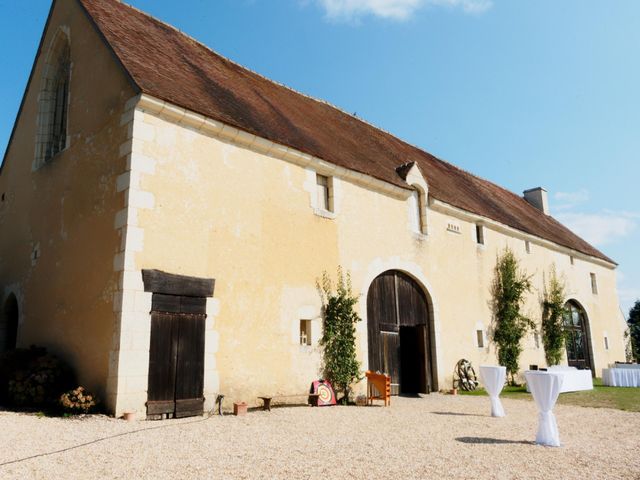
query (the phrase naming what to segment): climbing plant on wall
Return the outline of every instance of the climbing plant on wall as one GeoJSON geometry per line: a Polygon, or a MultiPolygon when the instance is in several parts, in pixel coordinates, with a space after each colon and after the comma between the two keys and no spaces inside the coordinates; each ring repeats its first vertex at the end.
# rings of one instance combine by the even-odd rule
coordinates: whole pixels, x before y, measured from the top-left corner
{"type": "Polygon", "coordinates": [[[548,366],[558,365],[562,357],[565,346],[565,341],[564,318],[566,314],[565,303],[566,305],[565,286],[564,281],[557,276],[555,265],[552,265],[549,275],[548,283],[545,281],[542,305],[542,339],[545,352],[546,361],[548,366]]]}
{"type": "Polygon", "coordinates": [[[342,403],[347,404],[352,384],[358,380],[360,375],[360,363],[357,359],[355,342],[356,338],[356,325],[361,319],[355,309],[358,299],[353,293],[349,274],[344,274],[341,268],[338,268],[338,279],[335,292],[329,275],[325,272],[318,286],[323,299],[324,318],[323,333],[320,344],[323,349],[323,365],[324,375],[332,384],[337,394],[342,396],[342,403]]]}
{"type": "Polygon", "coordinates": [[[632,308],[630,309],[627,323],[629,328],[629,333],[632,356],[636,362],[640,362],[640,300],[637,300],[632,308]]]}
{"type": "Polygon", "coordinates": [[[529,329],[535,328],[534,322],[522,314],[521,309],[524,303],[526,294],[531,291],[531,277],[521,270],[519,263],[513,252],[508,247],[498,256],[494,272],[494,277],[491,290],[494,324],[492,340],[496,345],[499,364],[506,367],[507,372],[510,377],[510,383],[515,385],[515,375],[518,371],[519,357],[522,351],[521,340],[529,329]]]}

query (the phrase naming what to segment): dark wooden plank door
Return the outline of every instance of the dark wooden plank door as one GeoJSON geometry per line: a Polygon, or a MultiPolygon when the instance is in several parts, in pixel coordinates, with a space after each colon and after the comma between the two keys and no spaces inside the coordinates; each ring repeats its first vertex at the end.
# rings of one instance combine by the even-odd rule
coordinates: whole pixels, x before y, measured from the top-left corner
{"type": "Polygon", "coordinates": [[[431,393],[432,389],[432,376],[431,372],[432,368],[430,360],[431,356],[428,328],[427,324],[416,325],[417,335],[417,346],[419,362],[419,393],[431,393]]]}
{"type": "Polygon", "coordinates": [[[204,403],[204,359],[206,314],[193,312],[205,312],[205,299],[156,294],[153,300],[153,310],[151,314],[151,338],[149,368],[147,414],[156,416],[166,414],[178,418],[203,414],[204,403]]]}
{"type": "Polygon", "coordinates": [[[172,313],[152,312],[151,317],[151,336],[149,366],[147,415],[173,414],[175,409],[176,374],[177,362],[179,314],[172,313]]]}
{"type": "Polygon", "coordinates": [[[179,336],[177,344],[176,379],[175,399],[176,403],[175,418],[200,415],[203,413],[204,395],[203,397],[204,377],[205,315],[199,314],[180,314],[179,323],[179,336]]]}
{"type": "Polygon", "coordinates": [[[382,361],[382,367],[381,371],[391,377],[391,392],[394,396],[400,393],[400,377],[401,373],[400,366],[400,337],[399,333],[391,332],[381,332],[380,335],[381,339],[382,361]]]}
{"type": "Polygon", "coordinates": [[[397,297],[398,321],[400,325],[414,326],[428,323],[428,304],[424,293],[416,282],[407,275],[401,272],[397,272],[397,297]]]}

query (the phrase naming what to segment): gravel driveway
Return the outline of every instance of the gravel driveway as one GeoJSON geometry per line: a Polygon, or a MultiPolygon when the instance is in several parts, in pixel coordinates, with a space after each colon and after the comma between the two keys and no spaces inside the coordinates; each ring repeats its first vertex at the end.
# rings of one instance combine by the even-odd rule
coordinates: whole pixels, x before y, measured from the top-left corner
{"type": "Polygon", "coordinates": [[[142,421],[130,423],[101,416],[71,419],[47,418],[0,411],[0,479],[102,478],[153,479],[209,478],[250,479],[255,478],[318,479],[349,478],[371,479],[408,478],[540,479],[640,479],[640,414],[613,410],[560,406],[556,409],[562,444],[561,449],[534,445],[537,418],[534,402],[503,399],[507,417],[500,419],[490,418],[489,398],[433,394],[422,398],[393,397],[392,407],[277,408],[270,412],[254,411],[243,417],[230,416],[151,422],[142,421]]]}

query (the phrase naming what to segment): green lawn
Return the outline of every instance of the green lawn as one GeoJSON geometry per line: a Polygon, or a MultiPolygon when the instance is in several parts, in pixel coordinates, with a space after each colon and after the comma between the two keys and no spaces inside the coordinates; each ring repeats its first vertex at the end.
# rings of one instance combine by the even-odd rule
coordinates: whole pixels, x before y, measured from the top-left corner
{"type": "MultiPolygon", "coordinates": [[[[600,378],[594,378],[594,389],[590,391],[570,392],[561,394],[558,401],[559,404],[601,408],[611,408],[635,412],[640,412],[640,388],[629,388],[611,387],[603,386],[600,378]]],[[[526,392],[525,386],[514,387],[506,385],[501,394],[501,398],[509,398],[531,400],[532,396],[526,392]]],[[[470,392],[459,391],[460,395],[481,396],[485,396],[488,394],[483,389],[470,392]]]]}

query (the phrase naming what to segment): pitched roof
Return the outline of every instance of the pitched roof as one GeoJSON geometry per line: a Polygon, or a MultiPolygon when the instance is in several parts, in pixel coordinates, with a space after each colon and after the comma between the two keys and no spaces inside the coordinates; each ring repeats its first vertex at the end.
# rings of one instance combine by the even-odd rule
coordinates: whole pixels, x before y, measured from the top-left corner
{"type": "Polygon", "coordinates": [[[223,57],[172,27],[134,8],[115,0],[79,0],[136,86],[142,92],[272,141],[404,188],[409,187],[395,169],[408,162],[417,162],[429,186],[429,194],[439,200],[464,210],[483,216],[519,230],[609,262],[613,261],[551,217],[542,213],[521,197],[499,186],[460,169],[325,102],[308,97],[267,79],[223,57]]]}

